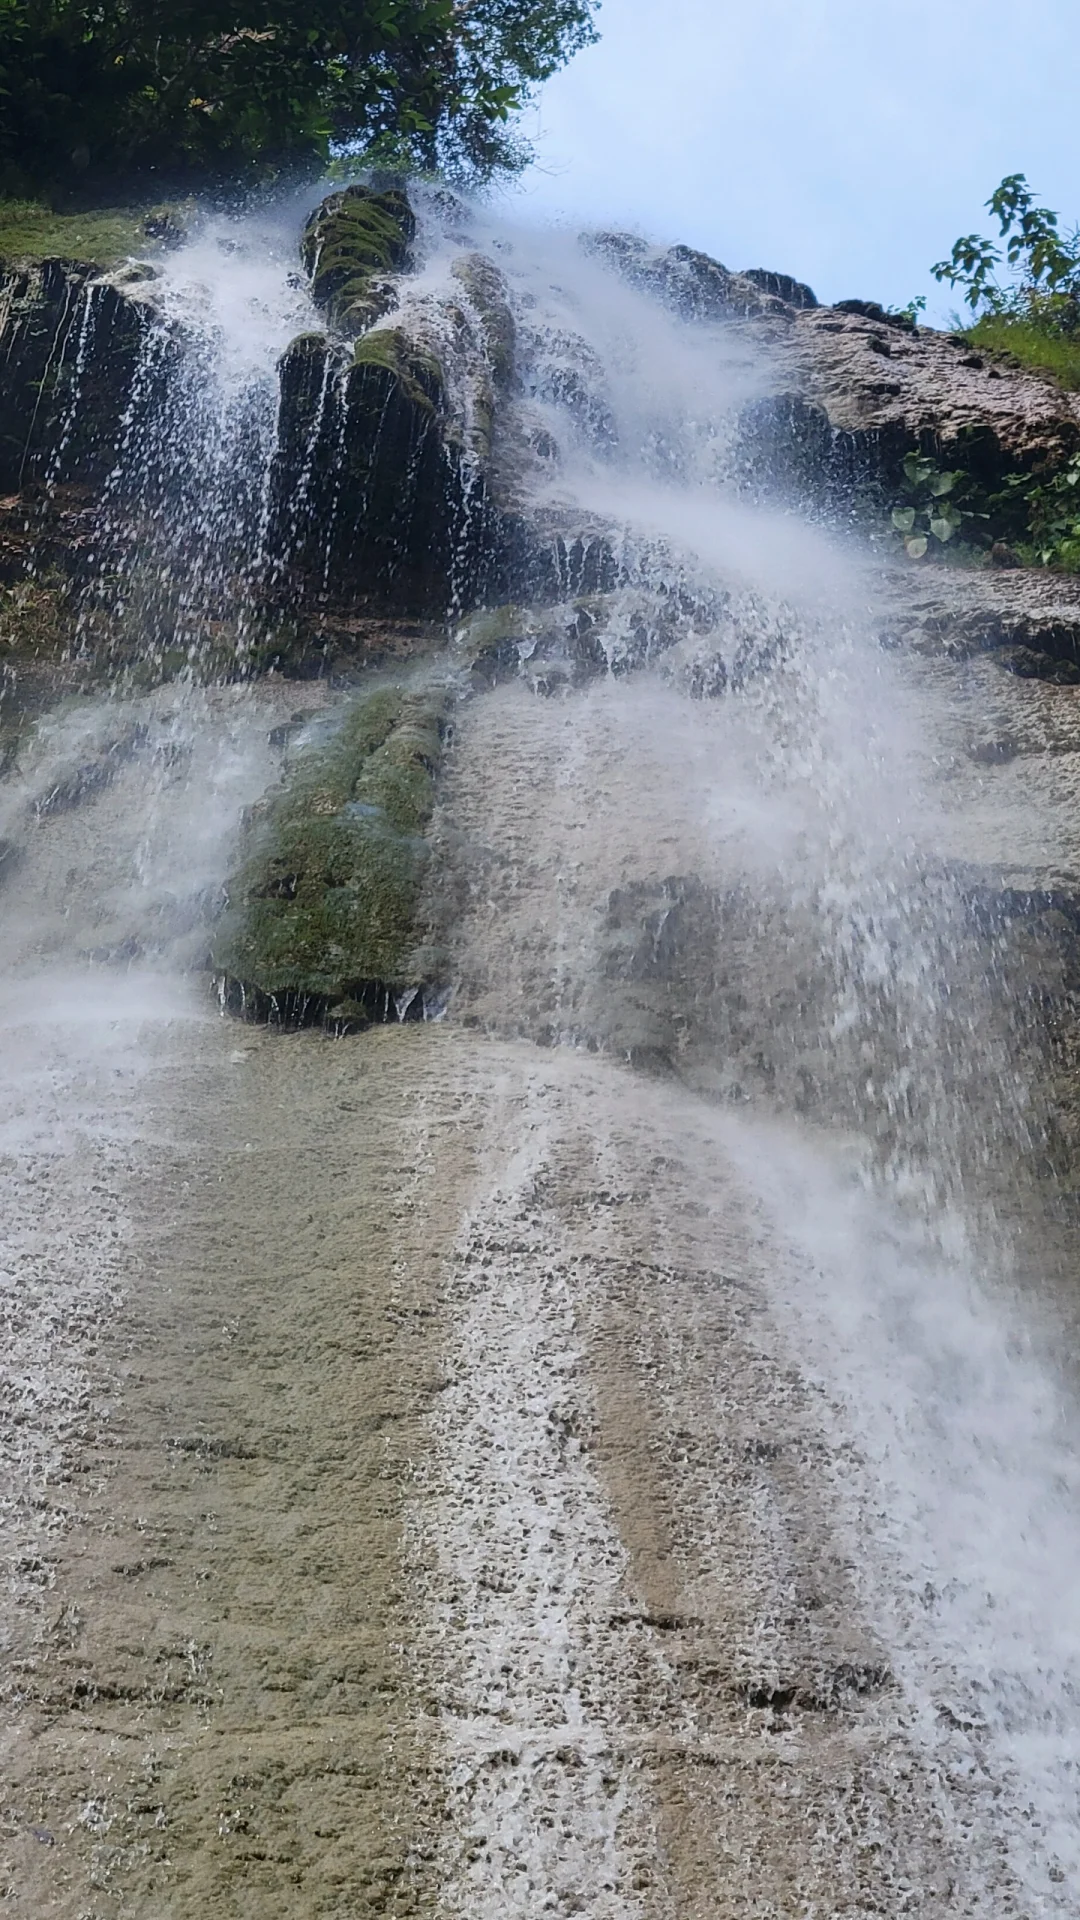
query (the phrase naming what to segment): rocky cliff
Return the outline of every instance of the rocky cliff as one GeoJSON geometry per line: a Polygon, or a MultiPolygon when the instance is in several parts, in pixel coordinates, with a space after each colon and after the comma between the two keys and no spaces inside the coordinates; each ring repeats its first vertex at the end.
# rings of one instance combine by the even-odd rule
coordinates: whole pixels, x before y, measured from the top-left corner
{"type": "MultiPolygon", "coordinates": [[[[465,206],[392,188],[335,192],[310,217],[299,248],[317,319],[281,356],[277,423],[259,511],[260,564],[223,546],[206,626],[182,663],[209,676],[272,670],[357,684],[378,669],[394,684],[357,709],[356,734],[292,754],[289,796],[255,815],[212,952],[230,1006],[348,1024],[439,999],[454,965],[453,917],[474,886],[440,825],[435,786],[456,703],[520,679],[542,696],[658,665],[696,698],[721,698],[787,657],[795,616],[721,574],[695,580],[619,530],[617,518],[569,506],[547,482],[564,458],[549,425],[555,409],[591,459],[604,461],[616,435],[603,364],[573,328],[540,335],[465,206]]],[[[688,248],[653,249],[631,236],[598,234],[584,242],[585,258],[692,329],[728,369],[732,399],[721,465],[733,497],[810,514],[862,553],[859,591],[881,645],[910,662],[943,717],[947,782],[993,829],[958,834],[954,865],[969,874],[971,906],[1023,955],[1033,1018],[1050,1030],[1062,1070],[1055,1103],[1070,1142],[1074,996],[1080,973],[1080,855],[1070,826],[1080,752],[1080,585],[1071,577],[1013,565],[909,561],[887,524],[913,454],[937,469],[961,468],[985,493],[1015,478],[1053,476],[1080,447],[1080,403],[1054,383],[862,301],[830,309],[782,272],[734,273],[688,248]]],[[[120,671],[151,678],[177,669],[165,641],[148,658],[137,625],[108,589],[119,547],[140,548],[155,506],[117,481],[124,454],[159,401],[182,338],[160,304],[151,245],[145,261],[111,268],[66,258],[8,258],[0,288],[0,619],[8,735],[43,696],[120,671]]],[[[668,1067],[698,1056],[727,988],[699,986],[731,905],[692,875],[666,874],[610,898],[602,1005],[578,1009],[580,1036],[668,1067]]]]}

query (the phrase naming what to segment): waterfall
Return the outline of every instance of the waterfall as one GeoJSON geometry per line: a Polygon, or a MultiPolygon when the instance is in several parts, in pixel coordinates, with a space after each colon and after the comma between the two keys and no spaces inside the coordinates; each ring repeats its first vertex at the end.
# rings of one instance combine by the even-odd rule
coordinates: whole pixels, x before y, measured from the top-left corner
{"type": "MultiPolygon", "coordinates": [[[[841,1769],[874,1766],[834,1885],[826,1859],[792,1911],[854,1911],[857,1851],[880,1846],[899,1911],[1044,1916],[1073,1910],[1080,1860],[1076,1765],[1080,1654],[1071,1583],[1080,1572],[1075,1381],[1063,1356],[1071,1309],[1056,1284],[1053,1208],[1040,1181],[1045,1071],[1005,930],[985,915],[946,789],[939,691],[918,662],[884,650],[872,611],[877,572],[858,537],[750,456],[746,420],[770,392],[768,359],[739,327],[695,309],[687,266],[661,277],[643,243],[535,230],[420,188],[412,271],[394,279],[387,321],[440,366],[439,433],[409,443],[411,500],[421,467],[444,475],[447,525],[399,526],[400,556],[422,547],[413,599],[367,538],[349,436],[351,357],[312,302],[289,223],[211,219],[125,293],[141,314],[139,350],[80,581],[76,655],[116,673],[22,723],[0,789],[8,1107],[2,1136],[12,1192],[3,1271],[42,1233],[41,1180],[50,1179],[82,1229],[35,1267],[33,1301],[8,1312],[7,1377],[33,1415],[15,1452],[4,1548],[32,1587],[45,1536],[34,1487],[71,1469],[95,1365],[93,1327],[122,1312],[124,1215],[148,1204],[157,1138],[201,1138],[188,1058],[255,1139],[270,1109],[220,1091],[248,1057],[210,999],[207,959],[244,821],[265,813],[371,679],[445,694],[452,724],[425,856],[424,935],[443,972],[381,995],[402,1016],[423,1004],[447,1018],[392,1035],[418,1088],[401,1135],[416,1151],[387,1204],[406,1242],[413,1207],[451,1215],[438,1308],[411,1304],[409,1257],[398,1256],[387,1320],[451,1315],[393,1510],[417,1664],[410,1737],[441,1741],[450,1827],[408,1855],[441,1876],[439,1912],[667,1916],[643,1867],[667,1845],[640,1755],[657,1731],[610,1646],[611,1622],[642,1639],[640,1697],[681,1702],[676,1661],[652,1642],[702,1625],[694,1611],[645,1607],[616,1514],[618,1447],[589,1451],[612,1407],[583,1379],[604,1344],[669,1346],[668,1402],[705,1380],[693,1416],[736,1478],[790,1443],[806,1502],[806,1573],[754,1566],[779,1538],[784,1491],[753,1503],[732,1689],[756,1739],[796,1740],[786,1713],[852,1710],[841,1769]],[[427,648],[327,678],[262,675],[290,619],[424,633],[427,648]],[[722,1398],[709,1249],[745,1305],[722,1398]],[[463,1114],[481,1145],[459,1195],[435,1168],[463,1114]],[[513,324],[515,377],[501,368],[491,303],[513,324]],[[606,1280],[645,1317],[610,1332],[606,1280]],[[638,1223],[633,1261],[606,1216],[623,1206],[638,1223]],[[953,1891],[924,1866],[939,1841],[953,1891]],[[563,1179],[578,1211],[548,1198],[563,1179]]],[[[276,1125],[300,1161],[335,1128],[368,1070],[363,1033],[333,1052],[321,1036],[279,1037],[276,1125]],[[308,1136],[289,1109],[288,1060],[304,1078],[308,1136]],[[325,1070],[334,1109],[309,1092],[325,1070]]],[[[100,293],[90,286],[70,314],[60,362],[68,397],[44,474],[48,498],[75,484],[100,293]]],[[[664,1729],[722,1774],[744,1733],[678,1706],[664,1729]]],[[[725,1579],[729,1490],[710,1487],[695,1521],[725,1579]]],[[[367,1338],[358,1319],[330,1342],[334,1355],[367,1338]]],[[[676,1459],[700,1445],[683,1406],[676,1459]]]]}
{"type": "Polygon", "coordinates": [[[910,669],[883,652],[864,609],[873,589],[855,544],[747,491],[739,465],[737,420],[763,373],[722,327],[689,329],[616,277],[569,236],[520,233],[494,221],[481,229],[510,289],[524,371],[519,436],[541,424],[559,450],[532,479],[534,507],[618,527],[625,578],[602,636],[608,674],[558,710],[507,687],[505,714],[477,716],[485,838],[497,818],[498,867],[485,866],[461,954],[460,994],[488,1023],[578,1043],[624,1039],[608,1003],[619,990],[604,889],[651,880],[659,912],[627,971],[646,977],[672,912],[694,917],[670,875],[706,884],[717,903],[691,953],[714,977],[679,978],[681,1033],[660,1040],[690,1081],[735,1099],[723,1145],[789,1251],[774,1273],[773,1305],[834,1422],[833,1472],[864,1599],[955,1821],[971,1823],[968,1870],[995,1912],[993,1848],[1002,1848],[1032,1913],[1068,1911],[1077,1868],[1076,1706],[1080,1674],[1071,1567],[1079,1546],[1074,1385],[1054,1361],[1055,1307],[1014,1289],[1017,1250],[1004,1218],[1026,1204],[1038,1061],[992,981],[1003,956],[973,914],[935,777],[934,717],[910,669]],[[696,628],[714,648],[719,627],[729,692],[720,701],[687,701],[696,628]],[[656,657],[662,684],[635,685],[625,674],[637,637],[665,627],[687,636],[656,657]],[[499,790],[500,727],[510,731],[516,779],[499,790]],[[738,647],[759,669],[732,672],[738,647]],[[528,831],[503,815],[528,807],[528,831]]]}

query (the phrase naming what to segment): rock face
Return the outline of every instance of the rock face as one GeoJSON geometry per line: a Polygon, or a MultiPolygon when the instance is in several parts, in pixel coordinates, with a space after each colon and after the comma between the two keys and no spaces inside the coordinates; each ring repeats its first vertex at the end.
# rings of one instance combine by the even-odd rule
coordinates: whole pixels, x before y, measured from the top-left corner
{"type": "Polygon", "coordinates": [[[315,212],[305,228],[301,247],[302,259],[311,279],[313,298],[333,325],[345,333],[360,334],[391,307],[394,299],[393,285],[388,277],[404,269],[415,232],[415,217],[404,192],[396,188],[380,194],[355,185],[329,197],[315,212]]]}
{"type": "Polygon", "coordinates": [[[811,290],[785,276],[757,270],[747,274],[734,273],[702,252],[680,245],[664,250],[652,247],[635,236],[616,232],[603,232],[588,238],[587,245],[612,265],[630,282],[662,300],[684,319],[713,322],[756,316],[779,310],[784,302],[781,285],[795,291],[797,306],[817,304],[811,290]]]}
{"type": "Polygon", "coordinates": [[[400,328],[386,326],[366,332],[350,350],[324,335],[303,336],[290,347],[281,364],[282,396],[281,429],[274,473],[269,545],[288,559],[290,594],[309,599],[313,589],[327,600],[379,611],[438,617],[463,598],[466,580],[483,584],[494,568],[500,530],[482,471],[452,438],[444,371],[436,355],[400,328]]]}
{"type": "Polygon", "coordinates": [[[916,449],[933,454],[943,466],[962,466],[986,484],[1000,481],[1003,475],[1057,467],[1080,447],[1080,402],[1047,377],[1006,366],[997,358],[972,351],[962,338],[896,324],[896,316],[873,317],[870,303],[850,303],[846,307],[805,309],[759,319],[752,328],[768,360],[774,396],[751,416],[751,436],[776,473],[805,487],[822,482],[834,493],[868,481],[895,488],[905,454],[916,449]]]}
{"type": "Polygon", "coordinates": [[[146,324],[145,310],[127,297],[121,280],[103,278],[85,266],[53,259],[7,268],[0,276],[0,493],[11,494],[44,481],[63,439],[67,472],[74,481],[99,489],[115,462],[119,424],[130,395],[146,324]]]}
{"type": "MultiPolygon", "coordinates": [[[[246,668],[355,676],[374,664],[394,669],[400,684],[357,710],[338,741],[295,759],[292,788],[260,814],[214,953],[229,1003],[284,1017],[366,1018],[439,975],[433,955],[421,953],[420,907],[444,694],[421,694],[408,678],[409,662],[443,648],[449,625],[458,631],[454,685],[482,694],[514,678],[549,696],[653,666],[694,698],[714,699],[785,660],[791,640],[783,616],[672,574],[660,590],[604,521],[538,503],[532,478],[557,469],[560,453],[545,423],[554,409],[601,467],[618,445],[604,367],[582,339],[560,334],[539,352],[526,302],[513,302],[498,256],[461,246],[442,282],[414,273],[426,241],[406,190],[353,187],[331,195],[309,220],[300,251],[325,328],[298,336],[280,360],[280,417],[265,497],[268,573],[250,583],[259,634],[246,668]]],[[[654,249],[636,237],[604,232],[586,244],[633,287],[727,343],[755,369],[755,396],[734,419],[730,470],[753,494],[777,494],[849,520],[854,503],[878,511],[916,448],[995,484],[1009,474],[1052,472],[1080,446],[1077,398],[863,300],[823,308],[806,285],[768,268],[736,273],[692,248],[654,249]]],[[[73,649],[79,570],[96,545],[99,510],[153,309],[153,291],[136,276],[47,259],[7,269],[0,314],[0,641],[21,685],[54,686],[40,663],[73,649]],[[63,445],[65,485],[52,487],[53,463],[63,445]]],[[[1080,678],[1080,590],[1049,575],[900,566],[874,583],[875,620],[885,645],[942,663],[986,659],[1003,681],[1066,691],[1080,678]]],[[[615,944],[652,926],[716,928],[683,876],[663,875],[657,896],[625,890],[612,914],[615,944]]],[[[981,764],[1008,762],[1000,741],[981,764]]]]}
{"type": "Polygon", "coordinates": [[[356,701],[331,739],[302,747],[289,774],[287,790],[255,811],[248,825],[250,849],[246,862],[228,884],[229,910],[217,930],[212,955],[225,1005],[248,1016],[292,1023],[323,1019],[340,1030],[424,1009],[419,989],[431,976],[431,956],[416,952],[418,905],[428,857],[424,834],[432,813],[435,777],[441,761],[445,695],[385,687],[356,701]]]}

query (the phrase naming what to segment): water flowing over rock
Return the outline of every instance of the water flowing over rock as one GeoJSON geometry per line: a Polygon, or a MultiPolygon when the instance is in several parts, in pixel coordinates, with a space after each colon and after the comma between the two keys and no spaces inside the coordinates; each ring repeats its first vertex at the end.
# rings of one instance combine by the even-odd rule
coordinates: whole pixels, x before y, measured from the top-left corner
{"type": "Polygon", "coordinates": [[[1046,1920],[1076,1908],[1077,1305],[1069,1267],[1080,1149],[1080,589],[1044,571],[914,564],[879,523],[906,454],[961,459],[990,480],[1056,469],[1078,446],[1075,398],[863,300],[826,308],[793,277],[623,235],[537,232],[426,184],[374,181],[243,218],[203,215],[181,246],[120,268],[47,260],[9,265],[0,320],[0,951],[0,1017],[14,1098],[0,1125],[4,1640],[8,1661],[3,1884],[40,1913],[458,1915],[463,1920],[703,1920],[849,1912],[1046,1920]]]}

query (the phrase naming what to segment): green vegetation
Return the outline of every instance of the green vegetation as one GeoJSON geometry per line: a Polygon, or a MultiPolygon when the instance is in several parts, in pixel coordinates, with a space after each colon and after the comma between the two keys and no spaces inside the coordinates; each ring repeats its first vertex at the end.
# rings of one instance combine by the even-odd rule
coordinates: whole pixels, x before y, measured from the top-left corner
{"type": "Polygon", "coordinates": [[[1059,470],[1009,474],[996,486],[988,486],[963,469],[942,470],[928,457],[912,452],[904,461],[905,479],[890,517],[891,530],[914,560],[954,558],[965,564],[981,564],[987,557],[1070,572],[1080,571],[1080,454],[1075,454],[1059,470]]]}
{"type": "Polygon", "coordinates": [[[933,267],[935,278],[962,290],[975,318],[967,336],[975,347],[1009,354],[1023,366],[1049,375],[1065,388],[1080,388],[1080,229],[1062,235],[1056,213],[1038,205],[1022,173],[1005,177],[986,204],[997,220],[1005,250],[978,234],[964,235],[955,242],[950,256],[933,267]],[[1005,279],[996,277],[1003,266],[1005,279]]]}
{"type": "Polygon", "coordinates": [[[433,808],[435,775],[440,761],[444,694],[384,688],[356,701],[331,742],[302,753],[286,791],[253,822],[254,851],[228,887],[230,906],[214,943],[213,964],[256,1010],[278,1010],[282,1017],[302,1017],[343,1000],[361,1007],[372,991],[419,985],[422,969],[416,950],[418,901],[427,861],[425,833],[433,808]]]}
{"type": "Polygon", "coordinates": [[[982,314],[965,335],[974,347],[990,352],[1008,355],[1023,366],[1037,372],[1050,375],[1063,389],[1080,390],[1080,335],[1049,328],[1039,320],[998,312],[982,314]]]}
{"type": "Polygon", "coordinates": [[[1063,468],[1050,476],[1012,476],[1005,482],[1002,504],[1012,501],[1014,513],[1018,508],[1024,519],[1023,533],[1017,544],[1019,556],[1028,562],[1071,572],[1080,571],[1080,455],[1074,455],[1063,468]]]}
{"type": "Polygon", "coordinates": [[[369,332],[358,341],[354,353],[354,366],[358,368],[376,368],[394,375],[405,399],[423,414],[433,418],[442,395],[442,373],[438,361],[421,348],[401,330],[389,328],[369,332]]]}
{"type": "MultiPolygon", "coordinates": [[[[1038,205],[1022,173],[1005,177],[986,204],[998,222],[1001,246],[976,233],[962,236],[932,270],[937,279],[963,291],[974,320],[961,336],[975,348],[1009,358],[1017,365],[1052,377],[1063,389],[1080,390],[1080,228],[1063,235],[1056,213],[1038,205]]],[[[995,484],[978,479],[961,467],[946,472],[921,452],[912,452],[904,462],[904,481],[891,514],[891,528],[913,559],[953,556],[971,563],[986,558],[1080,572],[1080,455],[1073,455],[1055,469],[1048,460],[1037,471],[1007,474],[995,484]]]]}
{"type": "Polygon", "coordinates": [[[510,123],[533,89],[593,36],[593,0],[309,0],[302,8],[290,0],[142,0],[0,0],[0,192],[53,199],[225,187],[319,172],[337,151],[363,152],[375,164],[433,169],[464,177],[482,177],[521,165],[526,152],[510,123]]]}
{"type": "Polygon", "coordinates": [[[176,222],[176,215],[161,207],[148,212],[122,208],[67,214],[56,213],[46,206],[31,200],[0,200],[0,262],[28,259],[61,258],[80,262],[105,270],[134,255],[144,256],[151,244],[176,222]]]}
{"type": "Polygon", "coordinates": [[[971,486],[970,478],[960,470],[945,471],[938,468],[936,462],[912,452],[903,461],[905,480],[898,504],[891,513],[892,528],[899,534],[910,557],[921,560],[933,544],[942,549],[962,534],[972,534],[975,518],[984,518],[962,504],[971,486]]]}
{"type": "Polygon", "coordinates": [[[310,218],[302,239],[302,258],[312,280],[312,296],[334,324],[346,331],[361,332],[385,311],[390,301],[379,278],[402,268],[415,230],[415,219],[404,192],[394,189],[379,194],[361,186],[351,186],[325,200],[310,218]]]}

